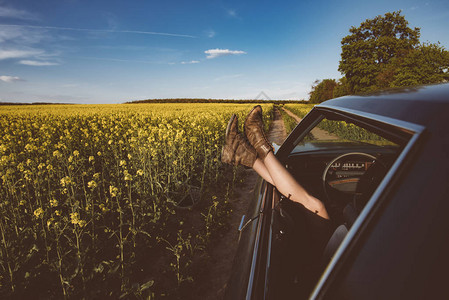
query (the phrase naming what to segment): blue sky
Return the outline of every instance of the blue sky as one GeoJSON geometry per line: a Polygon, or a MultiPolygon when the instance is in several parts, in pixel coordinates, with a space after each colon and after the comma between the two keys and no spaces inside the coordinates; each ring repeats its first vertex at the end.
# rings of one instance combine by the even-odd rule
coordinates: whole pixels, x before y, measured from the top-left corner
{"type": "Polygon", "coordinates": [[[223,1],[213,0],[203,1],[93,0],[89,1],[75,0],[0,0],[0,101],[26,102],[117,103],[138,99],[159,98],[216,98],[253,99],[263,90],[272,99],[307,99],[311,84],[317,79],[342,77],[337,70],[341,51],[340,42],[351,26],[359,26],[362,21],[399,9],[409,22],[409,27],[421,27],[421,41],[438,42],[449,50],[449,1],[404,1],[399,0],[357,1],[352,0],[330,1],[223,1]]]}

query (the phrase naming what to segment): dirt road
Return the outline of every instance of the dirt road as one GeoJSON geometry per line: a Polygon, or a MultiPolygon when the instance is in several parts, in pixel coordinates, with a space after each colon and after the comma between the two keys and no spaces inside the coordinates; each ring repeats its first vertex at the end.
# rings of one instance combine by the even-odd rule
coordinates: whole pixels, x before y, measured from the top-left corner
{"type": "Polygon", "coordinates": [[[271,126],[269,133],[268,132],[268,137],[270,141],[275,143],[280,146],[283,142],[287,136],[286,131],[282,117],[280,112],[276,109],[274,112],[274,119],[271,126]]]}
{"type": "MultiPolygon", "coordinates": [[[[321,140],[334,140],[339,138],[337,136],[330,133],[329,132],[316,127],[313,130],[312,128],[311,134],[313,135],[314,139],[321,140]]],[[[292,112],[284,108],[282,108],[288,115],[295,119],[298,124],[302,119],[300,118],[292,112]]]]}

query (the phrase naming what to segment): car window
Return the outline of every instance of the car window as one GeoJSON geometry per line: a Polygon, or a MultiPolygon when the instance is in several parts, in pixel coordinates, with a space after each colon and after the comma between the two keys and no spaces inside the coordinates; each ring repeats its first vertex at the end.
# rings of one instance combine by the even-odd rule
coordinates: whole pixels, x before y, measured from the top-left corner
{"type": "Polygon", "coordinates": [[[371,131],[349,121],[337,120],[331,120],[324,117],[296,146],[292,152],[310,151],[314,150],[338,148],[344,147],[353,148],[357,148],[363,145],[369,145],[379,147],[392,149],[399,148],[398,144],[371,131]]]}
{"type": "Polygon", "coordinates": [[[323,202],[331,218],[338,225],[343,224],[349,229],[352,225],[378,186],[401,152],[407,139],[397,139],[397,127],[384,125],[381,130],[381,126],[375,122],[369,122],[336,114],[327,113],[317,117],[315,124],[307,133],[302,133],[303,138],[298,139],[289,156],[286,166],[296,179],[309,193],[323,202]]]}

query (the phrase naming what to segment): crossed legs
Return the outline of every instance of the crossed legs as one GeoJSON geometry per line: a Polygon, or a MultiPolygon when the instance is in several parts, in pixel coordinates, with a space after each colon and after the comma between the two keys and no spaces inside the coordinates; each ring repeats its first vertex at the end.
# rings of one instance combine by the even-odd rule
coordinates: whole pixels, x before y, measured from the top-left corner
{"type": "Polygon", "coordinates": [[[237,165],[241,164],[254,169],[260,176],[273,185],[285,196],[291,200],[299,203],[312,212],[326,219],[330,219],[324,205],[321,201],[311,195],[300,185],[288,171],[278,160],[273,153],[273,149],[265,134],[263,127],[262,112],[261,106],[257,104],[248,115],[244,123],[245,133],[238,132],[238,122],[236,114],[232,116],[228,124],[226,131],[226,139],[225,144],[222,150],[221,160],[226,163],[237,165]]]}

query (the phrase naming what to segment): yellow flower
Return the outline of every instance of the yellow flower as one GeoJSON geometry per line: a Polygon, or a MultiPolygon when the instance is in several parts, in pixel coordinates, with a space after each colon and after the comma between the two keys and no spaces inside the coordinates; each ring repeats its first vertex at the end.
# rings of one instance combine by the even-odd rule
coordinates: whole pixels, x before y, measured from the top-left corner
{"type": "Polygon", "coordinates": [[[51,219],[47,220],[47,228],[51,228],[50,227],[52,224],[54,220],[54,218],[49,218],[51,219]]]}
{"type": "Polygon", "coordinates": [[[63,178],[60,181],[61,186],[65,187],[71,184],[72,182],[71,178],[67,176],[63,178]]]}
{"type": "Polygon", "coordinates": [[[80,219],[79,221],[79,217],[80,217],[78,212],[72,212],[74,213],[70,213],[71,223],[75,225],[79,223],[80,219]]]}
{"type": "Polygon", "coordinates": [[[107,212],[108,210],[108,209],[104,204],[100,204],[99,207],[102,211],[103,212],[107,212]]]}
{"type": "Polygon", "coordinates": [[[42,217],[44,212],[42,208],[39,208],[35,210],[34,213],[34,214],[36,218],[40,218],[42,217]]]}
{"type": "Polygon", "coordinates": [[[55,207],[58,206],[58,201],[55,199],[51,199],[50,202],[51,207],[55,207]]]}
{"type": "Polygon", "coordinates": [[[93,180],[88,182],[88,187],[92,189],[95,189],[97,187],[97,183],[93,180]]]}
{"type": "Polygon", "coordinates": [[[118,188],[111,185],[110,184],[109,189],[110,193],[112,197],[116,197],[118,192],[118,188]]]}
{"type": "Polygon", "coordinates": [[[132,175],[130,174],[129,173],[126,169],[124,172],[124,180],[127,181],[131,181],[132,179],[132,175]]]}

